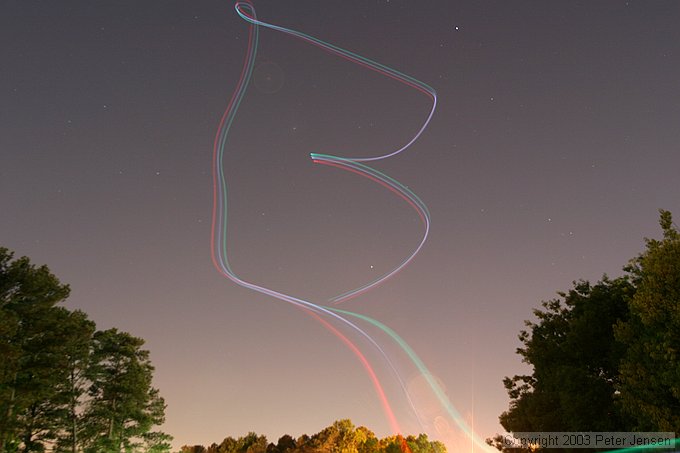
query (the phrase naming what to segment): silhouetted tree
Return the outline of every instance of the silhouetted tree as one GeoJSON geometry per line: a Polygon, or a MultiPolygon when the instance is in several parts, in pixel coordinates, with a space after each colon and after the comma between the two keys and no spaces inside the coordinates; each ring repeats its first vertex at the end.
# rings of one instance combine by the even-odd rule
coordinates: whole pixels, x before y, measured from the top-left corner
{"type": "Polygon", "coordinates": [[[617,328],[617,337],[628,347],[621,365],[621,378],[618,386],[624,411],[635,420],[635,429],[643,431],[653,431],[680,432],[680,234],[673,224],[671,212],[661,210],[660,220],[663,236],[662,240],[646,239],[646,250],[629,264],[627,269],[633,277],[637,288],[630,304],[631,315],[627,321],[623,320],[617,328]]]}
{"type": "Polygon", "coordinates": [[[58,358],[52,356],[54,336],[50,329],[55,327],[54,318],[63,315],[63,309],[57,309],[55,305],[66,298],[70,291],[68,285],[63,285],[49,270],[46,266],[34,267],[26,256],[12,261],[13,255],[7,248],[0,248],[0,347],[3,359],[0,363],[0,451],[11,451],[23,444],[23,451],[33,451],[42,449],[42,441],[55,437],[54,428],[48,415],[56,408],[49,398],[55,393],[58,374],[54,370],[58,358]]]}
{"type": "MultiPolygon", "coordinates": [[[[625,267],[626,276],[613,280],[605,278],[593,286],[583,281],[574,284],[574,288],[560,298],[543,303],[543,309],[533,311],[539,322],[526,322],[530,330],[521,332],[520,339],[525,346],[517,350],[524,360],[534,368],[532,374],[505,378],[504,382],[511,400],[509,409],[500,416],[501,425],[510,432],[525,431],[661,431],[680,432],[680,234],[673,224],[671,213],[661,210],[660,221],[663,232],[663,240],[646,240],[646,250],[625,267]]],[[[503,449],[500,435],[487,441],[499,449],[503,449]]]]}
{"type": "Polygon", "coordinates": [[[170,435],[150,431],[151,427],[163,421],[165,405],[157,390],[150,386],[152,369],[147,352],[139,348],[144,341],[114,330],[95,333],[95,324],[81,311],[71,311],[56,305],[69,295],[69,287],[60,283],[46,266],[35,267],[26,256],[13,261],[13,254],[5,248],[0,248],[0,404],[0,453],[52,451],[56,453],[81,452],[87,441],[87,449],[94,452],[120,452],[122,448],[134,447],[149,453],[169,452],[170,435]],[[101,427],[102,415],[107,416],[108,430],[101,427]]]}
{"type": "Polygon", "coordinates": [[[609,431],[626,430],[626,422],[617,405],[618,365],[624,353],[624,346],[614,338],[613,325],[629,316],[627,298],[635,291],[627,278],[612,280],[605,278],[593,286],[586,281],[577,282],[569,293],[560,293],[561,298],[542,303],[544,310],[533,310],[538,322],[526,322],[530,330],[521,332],[520,339],[525,346],[517,351],[533,369],[533,374],[505,378],[504,382],[511,400],[510,409],[501,415],[500,422],[508,432],[525,431],[609,431]]]}
{"type": "Polygon", "coordinates": [[[196,445],[192,446],[182,446],[180,450],[180,453],[207,453],[207,451],[205,447],[201,445],[196,445]]]}
{"type": "Polygon", "coordinates": [[[141,437],[150,431],[153,426],[163,423],[165,404],[157,389],[151,387],[153,368],[149,359],[149,351],[142,349],[144,340],[114,329],[94,333],[92,358],[88,373],[88,377],[91,383],[89,393],[91,400],[85,414],[88,442],[85,450],[92,453],[125,451],[140,445],[141,437]]]}
{"type": "Polygon", "coordinates": [[[81,410],[86,402],[84,398],[89,384],[86,374],[88,368],[91,351],[92,339],[95,329],[95,323],[89,320],[86,314],[81,311],[68,312],[66,319],[59,324],[59,328],[67,332],[61,345],[64,353],[63,363],[60,368],[65,373],[58,386],[60,409],[56,415],[60,429],[55,449],[55,453],[77,453],[82,445],[83,440],[81,436],[83,431],[81,410]]]}
{"type": "Polygon", "coordinates": [[[287,453],[290,449],[290,451],[294,451],[296,447],[296,441],[290,435],[286,434],[279,438],[276,446],[279,453],[287,453]]]}

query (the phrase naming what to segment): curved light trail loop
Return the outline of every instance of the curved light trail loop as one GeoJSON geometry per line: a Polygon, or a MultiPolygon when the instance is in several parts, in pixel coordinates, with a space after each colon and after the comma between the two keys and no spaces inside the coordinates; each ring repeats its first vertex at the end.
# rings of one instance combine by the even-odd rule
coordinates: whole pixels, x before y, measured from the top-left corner
{"type": "MultiPolygon", "coordinates": [[[[213,264],[221,274],[241,286],[291,304],[306,311],[343,342],[358,358],[367,372],[377,394],[392,430],[396,435],[401,433],[400,426],[374,368],[360,348],[337,328],[344,327],[355,333],[379,353],[394,374],[412,409],[417,414],[415,406],[402,377],[386,352],[377,341],[350,319],[355,319],[382,330],[404,353],[423,376],[442,407],[455,423],[480,448],[487,451],[494,451],[476,436],[447,398],[444,392],[420,359],[404,340],[387,326],[367,316],[318,304],[241,279],[231,268],[227,252],[227,185],[224,173],[224,153],[228,135],[237,111],[251,80],[257,49],[260,27],[266,27],[299,38],[324,50],[390,78],[419,91],[431,99],[432,106],[425,120],[414,136],[397,149],[379,156],[350,158],[314,153],[310,154],[313,162],[351,172],[367,178],[383,186],[402,199],[417,212],[424,226],[424,233],[416,248],[395,268],[374,280],[330,299],[336,304],[368,291],[395,275],[411,262],[424,245],[430,229],[430,214],[425,204],[409,189],[401,183],[363,163],[385,159],[403,152],[417,140],[429,124],[437,104],[436,90],[419,80],[364,57],[300,32],[264,22],[257,19],[254,6],[248,1],[236,1],[235,8],[237,14],[249,23],[247,47],[239,80],[218,126],[213,147],[213,201],[211,231],[211,256],[213,264]]],[[[404,441],[403,448],[408,451],[408,447],[404,441]]]]}

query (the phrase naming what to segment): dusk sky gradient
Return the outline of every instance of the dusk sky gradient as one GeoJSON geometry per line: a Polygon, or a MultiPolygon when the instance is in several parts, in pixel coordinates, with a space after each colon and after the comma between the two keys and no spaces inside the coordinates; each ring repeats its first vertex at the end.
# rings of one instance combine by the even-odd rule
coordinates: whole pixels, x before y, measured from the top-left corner
{"type": "MultiPolygon", "coordinates": [[[[340,306],[383,321],[406,340],[438,378],[455,406],[483,439],[501,431],[497,416],[509,406],[501,378],[526,371],[516,353],[517,335],[540,302],[570,288],[572,280],[622,275],[621,267],[644,248],[643,237],[659,237],[658,208],[668,209],[680,217],[680,3],[675,1],[544,1],[254,0],[259,19],[317,37],[419,79],[436,89],[440,100],[431,125],[407,152],[371,165],[407,185],[427,204],[433,220],[429,240],[414,261],[392,280],[340,306]]],[[[212,146],[217,125],[238,80],[247,44],[247,24],[235,13],[232,2],[208,0],[10,1],[0,7],[0,245],[47,266],[73,290],[65,306],[84,310],[101,329],[117,327],[145,339],[156,369],[154,383],[168,403],[164,430],[175,437],[174,445],[205,444],[255,431],[274,441],[284,434],[314,433],[338,419],[349,418],[383,436],[391,433],[374,388],[356,356],[329,331],[297,308],[232,284],[211,266],[212,146]]],[[[229,185],[229,259],[237,273],[248,280],[319,303],[363,284],[397,266],[418,243],[423,231],[417,213],[388,191],[356,175],[311,163],[310,152],[352,157],[383,154],[401,146],[415,134],[429,112],[430,100],[415,90],[281,33],[262,28],[253,82],[243,99],[227,142],[224,171],[229,185]]],[[[397,412],[408,421],[408,408],[392,387],[397,412]]],[[[375,365],[390,387],[389,369],[376,358],[375,365]]],[[[416,374],[404,375],[411,389],[420,385],[416,374]]]]}

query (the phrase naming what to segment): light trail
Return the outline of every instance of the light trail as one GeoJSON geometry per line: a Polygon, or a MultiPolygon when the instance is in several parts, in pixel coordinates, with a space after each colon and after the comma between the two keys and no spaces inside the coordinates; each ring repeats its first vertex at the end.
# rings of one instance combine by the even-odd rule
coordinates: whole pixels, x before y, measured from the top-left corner
{"type": "MultiPolygon", "coordinates": [[[[307,312],[342,341],[358,358],[367,372],[375,389],[392,430],[396,434],[401,434],[401,428],[380,381],[373,367],[359,347],[330,322],[355,332],[369,344],[385,361],[397,380],[419,423],[423,423],[401,375],[383,347],[371,335],[349,319],[353,318],[381,330],[400,348],[424,378],[441,406],[458,427],[483,450],[495,451],[478,437],[464,421],[422,361],[407,343],[391,329],[378,321],[363,315],[315,303],[262,286],[242,279],[234,273],[229,263],[227,251],[227,207],[228,196],[226,179],[224,175],[224,155],[228,135],[237,111],[250,82],[256,57],[259,34],[259,27],[266,27],[298,38],[342,58],[395,80],[428,96],[431,100],[432,106],[425,120],[416,133],[405,144],[390,152],[378,156],[349,158],[315,153],[310,154],[313,162],[358,174],[386,188],[403,200],[416,211],[424,226],[424,232],[416,248],[395,268],[368,283],[330,299],[336,304],[357,296],[381,284],[398,273],[411,262],[426,242],[430,228],[430,215],[426,205],[407,187],[385,174],[374,169],[363,163],[385,159],[396,155],[408,149],[421,135],[429,124],[436,108],[437,98],[435,90],[421,81],[369,59],[303,33],[258,20],[254,6],[248,1],[239,1],[234,5],[238,15],[249,23],[248,45],[239,80],[218,126],[213,147],[213,201],[211,231],[211,258],[214,265],[223,276],[244,287],[288,303],[307,312]]],[[[408,447],[404,442],[403,448],[408,451],[408,447]]]]}
{"type": "MultiPolygon", "coordinates": [[[[306,310],[321,321],[320,314],[327,316],[357,332],[377,349],[396,374],[396,369],[383,349],[365,332],[353,323],[322,306],[243,280],[234,273],[229,264],[227,253],[227,186],[223,168],[223,159],[227,136],[252,74],[257,49],[258,35],[257,25],[249,28],[248,46],[240,78],[229,103],[220,121],[214,142],[213,157],[213,204],[211,228],[211,258],[214,265],[225,277],[244,287],[284,301],[306,310]]],[[[323,320],[324,325],[349,346],[367,370],[389,421],[391,429],[397,434],[401,431],[381,384],[369,362],[356,345],[329,324],[323,320]]],[[[245,10],[250,17],[255,18],[255,9],[250,3],[240,2],[235,5],[240,14],[245,10]]],[[[403,389],[405,385],[400,381],[403,389]]]]}

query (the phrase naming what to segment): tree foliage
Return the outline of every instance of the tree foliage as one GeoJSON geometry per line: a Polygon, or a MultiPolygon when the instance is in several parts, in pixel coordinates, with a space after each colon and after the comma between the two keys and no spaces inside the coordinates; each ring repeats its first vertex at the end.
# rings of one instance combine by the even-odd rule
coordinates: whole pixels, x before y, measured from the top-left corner
{"type": "Polygon", "coordinates": [[[399,435],[378,439],[373,432],[363,426],[357,427],[348,419],[337,421],[312,436],[304,434],[296,439],[287,434],[279,438],[278,443],[267,443],[266,437],[251,433],[237,439],[230,437],[225,438],[219,445],[214,443],[207,448],[201,445],[183,446],[179,453],[402,453],[409,450],[413,453],[446,453],[446,448],[441,442],[429,440],[425,434],[405,437],[399,435]]]}
{"type": "MultiPolygon", "coordinates": [[[[674,226],[669,212],[661,211],[662,240],[646,240],[647,249],[625,268],[625,276],[612,280],[606,277],[594,285],[584,281],[575,282],[573,289],[556,299],[542,303],[542,309],[534,310],[537,321],[526,321],[528,329],[521,332],[519,338],[523,346],[516,351],[532,369],[532,373],[503,379],[510,398],[509,410],[500,415],[500,422],[508,432],[529,431],[653,431],[680,432],[680,235],[674,226]]],[[[502,449],[498,437],[487,442],[502,449]]]]}
{"type": "Polygon", "coordinates": [[[57,453],[102,452],[143,451],[158,453],[170,451],[169,435],[151,431],[152,427],[163,422],[165,403],[151,384],[153,370],[146,351],[142,349],[143,340],[116,330],[98,332],[94,323],[80,310],[71,311],[57,305],[68,297],[70,287],[61,283],[46,266],[36,267],[25,257],[13,260],[13,254],[5,248],[0,248],[0,388],[0,452],[42,452],[48,448],[57,453]]]}
{"type": "Polygon", "coordinates": [[[594,286],[585,281],[577,282],[569,292],[560,294],[561,298],[542,303],[543,309],[533,311],[539,322],[525,322],[529,329],[521,332],[519,338],[525,346],[517,351],[526,363],[533,366],[533,374],[505,378],[504,383],[511,399],[510,410],[501,415],[500,422],[507,431],[615,431],[625,426],[626,422],[617,407],[618,365],[624,352],[621,344],[614,339],[613,327],[618,321],[628,319],[627,298],[634,289],[627,278],[612,280],[605,278],[594,286]]]}
{"type": "Polygon", "coordinates": [[[141,446],[142,437],[154,426],[164,423],[165,402],[151,385],[153,369],[149,359],[149,352],[143,349],[144,340],[114,329],[96,332],[93,337],[92,361],[88,369],[90,403],[84,414],[88,441],[85,451],[94,453],[128,451],[141,446]]]}
{"type": "Polygon", "coordinates": [[[633,277],[637,290],[630,301],[630,319],[617,325],[616,336],[626,347],[626,353],[620,365],[621,378],[619,386],[623,411],[635,420],[635,429],[645,431],[680,432],[680,234],[673,224],[670,211],[661,211],[660,223],[663,233],[663,240],[647,239],[645,251],[630,263],[626,269],[633,277]]]}
{"type": "Polygon", "coordinates": [[[0,349],[3,359],[0,363],[0,451],[18,449],[20,445],[24,451],[39,450],[43,441],[53,438],[55,428],[47,418],[55,409],[54,397],[60,357],[54,346],[56,334],[53,329],[58,328],[58,321],[65,313],[54,305],[68,297],[69,286],[61,284],[46,266],[34,267],[26,256],[12,261],[13,254],[5,248],[0,248],[0,349]]]}

